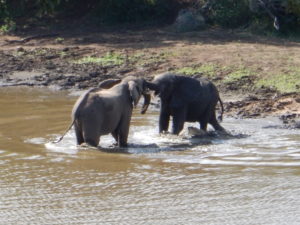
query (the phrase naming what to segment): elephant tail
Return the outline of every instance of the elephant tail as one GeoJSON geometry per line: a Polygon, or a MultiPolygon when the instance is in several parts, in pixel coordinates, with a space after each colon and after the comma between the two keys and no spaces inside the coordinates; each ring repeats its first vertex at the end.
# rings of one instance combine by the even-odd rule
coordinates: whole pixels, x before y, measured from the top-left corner
{"type": "Polygon", "coordinates": [[[60,142],[64,137],[67,133],[72,127],[74,125],[75,119],[73,119],[73,120],[69,127],[68,128],[60,138],[52,142],[52,143],[56,143],[55,144],[60,142]]]}
{"type": "Polygon", "coordinates": [[[223,116],[224,108],[223,103],[220,97],[218,97],[218,101],[220,102],[221,109],[221,113],[218,117],[218,120],[221,121],[223,120],[223,116]]]}

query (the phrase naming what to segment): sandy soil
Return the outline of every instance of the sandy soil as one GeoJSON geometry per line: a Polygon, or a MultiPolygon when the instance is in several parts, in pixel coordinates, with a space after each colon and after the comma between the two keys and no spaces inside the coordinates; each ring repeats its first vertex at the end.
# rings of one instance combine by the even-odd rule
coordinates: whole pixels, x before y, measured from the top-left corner
{"type": "MultiPolygon", "coordinates": [[[[76,88],[83,89],[95,86],[101,81],[108,78],[121,78],[128,75],[140,75],[150,80],[156,74],[177,69],[202,65],[213,65],[219,67],[210,78],[218,87],[222,98],[225,104],[225,115],[237,117],[253,117],[276,116],[282,119],[284,126],[290,128],[300,128],[300,92],[289,94],[282,94],[270,89],[254,89],[251,78],[229,83],[223,82],[226,75],[226,68],[241,67],[256,71],[255,77],[262,77],[284,71],[291,67],[300,67],[300,43],[278,39],[255,36],[240,32],[235,32],[217,29],[198,32],[192,32],[180,34],[171,32],[166,29],[156,29],[152,28],[143,30],[117,29],[106,29],[94,31],[73,31],[67,30],[56,32],[27,32],[16,35],[0,35],[0,86],[16,86],[20,85],[37,86],[45,86],[56,85],[64,89],[76,88]],[[122,62],[113,64],[100,64],[95,62],[79,63],[85,57],[99,58],[109,54],[122,56],[122,62]]],[[[205,74],[198,73],[195,77],[205,76],[205,74]]]]}

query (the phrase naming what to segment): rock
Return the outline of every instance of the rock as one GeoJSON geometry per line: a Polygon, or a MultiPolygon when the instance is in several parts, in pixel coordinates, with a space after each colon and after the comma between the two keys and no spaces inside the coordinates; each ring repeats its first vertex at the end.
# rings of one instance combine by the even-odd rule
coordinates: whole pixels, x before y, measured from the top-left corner
{"type": "Polygon", "coordinates": [[[172,27],[176,32],[188,32],[197,30],[202,29],[205,27],[205,20],[201,13],[193,11],[194,10],[188,9],[184,9],[180,10],[176,19],[172,27]]]}
{"type": "Polygon", "coordinates": [[[206,135],[206,132],[197,128],[193,127],[188,127],[188,134],[192,136],[197,136],[206,135]]]}
{"type": "Polygon", "coordinates": [[[100,76],[100,73],[98,72],[92,72],[88,74],[90,75],[89,76],[93,78],[100,76]]]}

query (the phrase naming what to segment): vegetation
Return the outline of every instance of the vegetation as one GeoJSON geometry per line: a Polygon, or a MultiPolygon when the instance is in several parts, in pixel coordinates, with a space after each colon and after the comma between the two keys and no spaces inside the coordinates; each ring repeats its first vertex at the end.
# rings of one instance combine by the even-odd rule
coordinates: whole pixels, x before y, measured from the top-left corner
{"type": "Polygon", "coordinates": [[[248,78],[253,74],[252,71],[246,68],[242,67],[239,68],[234,70],[227,75],[226,76],[224,80],[224,83],[228,83],[237,82],[240,80],[247,78],[248,78]]]}
{"type": "Polygon", "coordinates": [[[183,67],[174,71],[188,76],[197,76],[199,75],[211,79],[216,79],[216,83],[221,83],[226,85],[230,85],[234,84],[240,87],[247,87],[253,89],[259,89],[263,88],[275,90],[281,93],[289,93],[300,92],[300,69],[296,68],[291,69],[287,72],[283,74],[272,74],[266,75],[260,74],[256,71],[243,66],[237,67],[221,67],[217,65],[213,64],[204,64],[199,66],[183,67]]]}
{"type": "Polygon", "coordinates": [[[212,77],[217,73],[218,67],[217,65],[211,64],[205,64],[198,66],[200,65],[189,67],[184,67],[177,70],[176,71],[176,72],[190,76],[197,75],[201,74],[207,77],[212,77]]]}
{"type": "Polygon", "coordinates": [[[300,90],[300,70],[296,68],[294,69],[293,69],[289,72],[284,74],[280,74],[274,75],[258,80],[255,84],[256,88],[265,88],[274,89],[282,93],[286,93],[299,92],[300,90]]]}
{"type": "Polygon", "coordinates": [[[35,21],[40,21],[40,19],[46,19],[54,21],[53,19],[74,18],[84,18],[94,22],[117,23],[128,23],[163,22],[168,23],[173,21],[181,8],[192,7],[203,14],[208,24],[213,25],[217,25],[229,28],[248,27],[255,30],[274,30],[273,26],[274,22],[270,13],[278,18],[280,27],[279,32],[286,33],[294,33],[300,29],[300,0],[224,0],[220,1],[210,0],[92,0],[88,1],[84,0],[0,0],[0,32],[7,32],[14,31],[16,27],[20,25],[25,26],[35,21]]]}
{"type": "Polygon", "coordinates": [[[224,1],[215,1],[212,5],[211,13],[209,16],[211,20],[215,23],[228,28],[234,28],[245,25],[246,24],[250,21],[251,17],[251,12],[248,5],[248,0],[228,0],[224,1]]]}
{"type": "Polygon", "coordinates": [[[97,57],[89,56],[83,58],[75,62],[81,64],[90,63],[99,64],[103,66],[114,66],[123,64],[125,60],[125,57],[118,53],[111,52],[107,52],[105,56],[101,57],[97,57]]]}
{"type": "MultiPolygon", "coordinates": [[[[0,33],[7,33],[17,31],[21,28],[25,28],[39,21],[48,21],[44,24],[50,25],[53,21],[69,21],[65,19],[81,19],[93,23],[160,23],[170,23],[174,21],[180,9],[188,7],[193,7],[204,16],[207,24],[211,26],[219,26],[232,29],[239,28],[262,32],[266,34],[283,34],[292,37],[299,37],[300,31],[300,0],[262,0],[259,2],[265,2],[265,8],[259,5],[257,0],[136,0],[21,0],[0,0],[0,33]],[[269,9],[272,15],[279,19],[280,30],[274,29],[274,19],[266,9],[269,9]]],[[[300,69],[289,69],[283,74],[277,71],[272,74],[255,74],[261,72],[252,67],[251,69],[242,64],[237,68],[231,67],[225,68],[213,63],[205,64],[201,64],[197,63],[198,64],[178,69],[174,71],[190,76],[199,75],[207,77],[211,79],[220,78],[224,84],[241,83],[249,81],[256,88],[262,87],[275,89],[281,92],[300,92],[300,69]]],[[[93,55],[87,56],[75,61],[75,63],[86,64],[99,64],[103,66],[118,66],[126,64],[145,67],[151,65],[161,64],[167,62],[170,58],[175,56],[175,52],[156,52],[136,51],[132,54],[128,54],[118,50],[115,52],[108,52],[103,55],[93,55]]],[[[56,36],[55,43],[62,44],[65,42],[64,38],[56,36]]],[[[67,56],[67,52],[63,51],[59,53],[59,57],[63,58],[67,56]]],[[[40,50],[36,55],[46,55],[45,50],[40,50]]],[[[21,50],[18,54],[24,54],[21,50]]],[[[170,70],[174,69],[173,65],[170,70]]]]}
{"type": "Polygon", "coordinates": [[[116,52],[108,52],[103,56],[99,57],[93,56],[86,56],[74,62],[80,64],[85,64],[89,63],[98,64],[104,66],[118,66],[122,65],[126,63],[128,65],[145,66],[164,62],[173,54],[169,52],[152,53],[150,54],[140,53],[136,53],[132,55],[128,55],[128,53],[116,52]]]}

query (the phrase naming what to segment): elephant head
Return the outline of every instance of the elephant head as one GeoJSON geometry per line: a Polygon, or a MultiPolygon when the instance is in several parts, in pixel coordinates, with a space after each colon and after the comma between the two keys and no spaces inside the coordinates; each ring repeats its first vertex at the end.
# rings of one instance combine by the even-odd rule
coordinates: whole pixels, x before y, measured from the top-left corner
{"type": "Polygon", "coordinates": [[[171,97],[174,90],[174,88],[176,84],[176,78],[173,74],[169,73],[165,73],[155,76],[155,78],[151,81],[153,82],[146,82],[146,86],[151,90],[155,92],[154,93],[155,95],[160,97],[162,100],[166,100],[170,98],[171,97]]]}
{"type": "Polygon", "coordinates": [[[139,78],[131,76],[130,76],[123,79],[122,82],[126,82],[128,83],[130,95],[134,106],[136,106],[138,103],[141,96],[145,97],[144,98],[144,102],[142,107],[141,114],[147,113],[146,112],[147,110],[151,100],[151,96],[149,92],[147,87],[146,82],[143,78],[139,78]]]}

